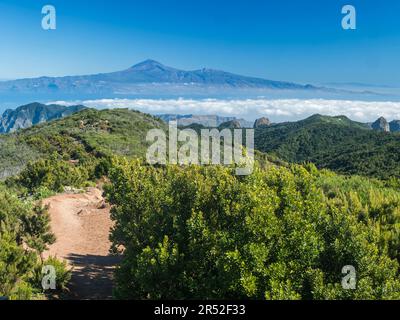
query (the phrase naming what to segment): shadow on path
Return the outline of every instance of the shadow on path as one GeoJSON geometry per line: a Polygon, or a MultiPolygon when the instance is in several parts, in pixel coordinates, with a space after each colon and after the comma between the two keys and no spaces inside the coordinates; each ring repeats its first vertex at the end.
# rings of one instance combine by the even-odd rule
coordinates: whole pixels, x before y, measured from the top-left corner
{"type": "Polygon", "coordinates": [[[107,256],[87,255],[71,254],[66,257],[70,265],[73,265],[72,276],[69,287],[70,293],[66,298],[68,299],[81,300],[108,300],[112,299],[113,281],[113,274],[115,267],[120,260],[120,257],[116,256],[107,256]]]}

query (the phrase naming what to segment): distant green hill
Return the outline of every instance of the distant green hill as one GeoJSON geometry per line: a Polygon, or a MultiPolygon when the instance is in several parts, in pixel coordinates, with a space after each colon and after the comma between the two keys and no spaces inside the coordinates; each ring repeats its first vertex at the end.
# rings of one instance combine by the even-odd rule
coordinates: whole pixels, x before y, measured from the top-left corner
{"type": "Polygon", "coordinates": [[[139,157],[144,156],[148,145],[145,140],[148,130],[155,128],[162,128],[166,129],[166,125],[160,120],[150,115],[125,109],[102,110],[86,109],[67,117],[59,120],[41,124],[15,133],[0,136],[0,177],[4,178],[20,172],[26,165],[30,161],[48,157],[56,152],[66,160],[81,160],[93,157],[97,157],[101,154],[106,155],[122,155],[130,157],[139,157]]]}
{"type": "Polygon", "coordinates": [[[305,162],[313,162],[320,168],[328,168],[337,172],[347,174],[356,174],[376,177],[382,179],[394,177],[400,177],[400,135],[396,133],[377,132],[369,129],[368,125],[352,121],[344,116],[331,117],[315,115],[302,121],[278,124],[256,129],[255,134],[255,146],[257,150],[273,154],[285,161],[298,163],[305,162]]]}
{"type": "MultiPolygon", "coordinates": [[[[385,179],[393,177],[400,177],[400,134],[379,132],[374,131],[366,124],[352,121],[344,116],[334,117],[315,115],[301,121],[283,123],[257,128],[255,134],[256,158],[262,162],[275,162],[281,160],[294,163],[313,162],[320,168],[327,168],[343,174],[356,174],[385,179]]],[[[149,144],[144,140],[149,129],[156,128],[167,130],[167,125],[159,119],[150,115],[126,109],[100,110],[86,109],[64,118],[45,123],[12,133],[0,136],[0,178],[6,178],[22,171],[29,162],[48,158],[55,153],[63,160],[84,162],[93,161],[104,156],[120,155],[130,157],[143,157],[149,144]]],[[[192,129],[201,130],[200,125],[192,129]]]]}

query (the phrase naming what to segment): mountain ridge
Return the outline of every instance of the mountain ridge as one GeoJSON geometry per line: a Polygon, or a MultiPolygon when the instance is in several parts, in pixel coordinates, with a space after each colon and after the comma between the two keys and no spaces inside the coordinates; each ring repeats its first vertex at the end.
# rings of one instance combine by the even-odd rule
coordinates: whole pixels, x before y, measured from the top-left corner
{"type": "Polygon", "coordinates": [[[205,127],[217,127],[223,123],[228,121],[237,120],[241,125],[241,127],[248,128],[252,127],[252,122],[245,119],[234,117],[221,116],[215,115],[198,115],[188,114],[184,115],[176,114],[157,114],[156,116],[163,120],[164,122],[168,123],[171,121],[177,121],[178,126],[188,126],[194,124],[199,124],[205,127]]]}
{"type": "Polygon", "coordinates": [[[47,77],[27,78],[0,82],[0,92],[46,93],[50,92],[75,93],[110,93],[127,92],[137,86],[145,84],[162,85],[199,86],[209,86],[214,87],[266,89],[295,90],[316,90],[321,88],[313,86],[309,84],[305,85],[290,82],[269,80],[261,78],[240,75],[220,70],[204,68],[190,71],[182,70],[164,65],[154,60],[149,59],[134,65],[127,69],[115,72],[86,75],[55,77],[47,77]]]}
{"type": "Polygon", "coordinates": [[[7,133],[16,131],[20,129],[24,129],[40,123],[47,122],[52,120],[59,119],[87,108],[81,105],[69,106],[64,106],[55,104],[47,105],[36,102],[21,106],[15,109],[8,109],[0,116],[0,133],[7,133]]]}
{"type": "Polygon", "coordinates": [[[90,108],[86,108],[65,117],[42,123],[23,129],[0,135],[0,180],[19,173],[28,163],[50,158],[55,152],[62,158],[83,163],[90,159],[94,160],[106,156],[119,155],[129,157],[140,157],[145,155],[149,144],[146,140],[146,134],[151,129],[167,129],[167,125],[161,120],[153,116],[133,110],[123,109],[110,109],[100,110],[90,108]]]}
{"type": "Polygon", "coordinates": [[[290,163],[298,163],[311,162],[321,169],[326,168],[342,174],[354,174],[368,176],[383,179],[389,179],[393,177],[400,177],[400,157],[397,151],[400,147],[399,132],[385,132],[377,130],[373,130],[369,124],[353,121],[344,116],[329,117],[317,114],[300,121],[274,124],[255,129],[255,149],[277,157],[290,163]]]}
{"type": "MultiPolygon", "coordinates": [[[[272,123],[266,118],[259,125],[255,125],[255,146],[256,150],[290,163],[314,162],[319,168],[327,168],[345,174],[356,174],[381,178],[400,177],[400,157],[396,151],[400,148],[399,133],[379,132],[372,130],[369,124],[353,121],[345,116],[327,116],[317,114],[296,122],[272,123]]],[[[6,177],[20,171],[28,162],[49,156],[55,152],[68,153],[72,160],[80,159],[85,162],[85,154],[89,153],[96,158],[100,154],[132,156],[143,156],[148,146],[145,138],[148,130],[155,128],[167,129],[168,125],[158,117],[127,109],[108,109],[104,110],[88,109],[78,105],[84,109],[60,119],[43,123],[39,123],[31,127],[6,134],[0,135],[0,177],[6,177]]],[[[219,128],[237,128],[242,126],[237,120],[231,120],[219,125],[219,128]]],[[[34,103],[21,107],[34,109],[41,104],[34,103]]],[[[202,129],[202,125],[191,125],[195,128],[202,129]]]]}
{"type": "MultiPolygon", "coordinates": [[[[8,133],[27,128],[45,122],[61,118],[82,110],[87,107],[80,105],[67,106],[56,104],[44,104],[37,102],[33,102],[19,107],[15,109],[7,109],[0,117],[0,134],[8,133]]],[[[256,123],[259,120],[268,120],[266,126],[273,127],[283,125],[297,126],[313,122],[323,122],[328,124],[347,125],[369,130],[389,132],[400,132],[400,120],[394,120],[389,123],[383,116],[374,122],[365,123],[354,121],[343,115],[333,116],[327,116],[319,114],[314,114],[302,120],[291,122],[287,122],[273,123],[267,118],[256,119],[256,123]],[[386,128],[379,125],[382,121],[386,128]]],[[[194,124],[198,124],[207,127],[217,127],[226,122],[237,120],[242,128],[250,128],[254,127],[255,123],[242,118],[232,116],[181,114],[156,114],[155,116],[167,123],[170,121],[177,121],[179,126],[188,126],[194,124]]]]}

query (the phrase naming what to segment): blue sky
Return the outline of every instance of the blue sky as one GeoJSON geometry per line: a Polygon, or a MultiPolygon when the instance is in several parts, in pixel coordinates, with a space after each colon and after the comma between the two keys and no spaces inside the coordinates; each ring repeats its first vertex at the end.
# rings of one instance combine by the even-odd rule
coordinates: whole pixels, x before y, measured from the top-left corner
{"type": "Polygon", "coordinates": [[[84,74],[121,70],[148,58],[182,69],[215,68],[246,75],[305,83],[352,82],[392,85],[400,85],[400,1],[396,0],[302,0],[238,0],[234,1],[216,0],[140,0],[106,0],[0,0],[0,79],[11,78],[84,74]],[[357,10],[357,31],[346,31],[341,28],[341,7],[346,4],[353,4],[357,10]],[[41,29],[41,7],[47,4],[53,4],[57,10],[57,30],[45,31],[41,29]]]}

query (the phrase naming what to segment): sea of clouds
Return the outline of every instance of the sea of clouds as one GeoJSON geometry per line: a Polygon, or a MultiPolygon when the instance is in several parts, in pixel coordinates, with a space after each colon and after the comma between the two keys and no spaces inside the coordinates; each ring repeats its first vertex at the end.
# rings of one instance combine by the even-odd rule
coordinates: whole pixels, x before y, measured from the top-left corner
{"type": "Polygon", "coordinates": [[[86,106],[100,109],[109,108],[126,108],[133,109],[152,114],[184,114],[207,115],[233,116],[249,120],[253,120],[263,116],[268,117],[274,122],[299,120],[315,114],[332,115],[330,116],[344,115],[353,120],[364,122],[371,122],[382,116],[389,120],[400,119],[400,102],[392,102],[388,101],[382,102],[342,100],[312,99],[279,99],[271,100],[263,98],[257,99],[202,99],[198,100],[180,98],[182,99],[107,99],[76,101],[61,101],[51,102],[66,105],[82,104],[86,106]]]}

